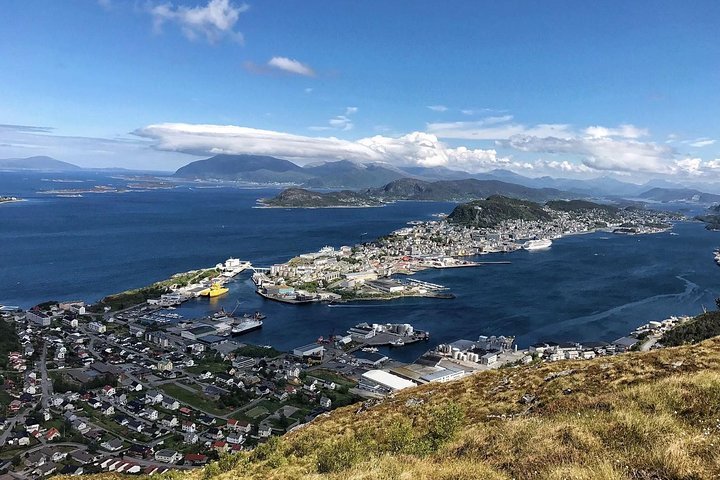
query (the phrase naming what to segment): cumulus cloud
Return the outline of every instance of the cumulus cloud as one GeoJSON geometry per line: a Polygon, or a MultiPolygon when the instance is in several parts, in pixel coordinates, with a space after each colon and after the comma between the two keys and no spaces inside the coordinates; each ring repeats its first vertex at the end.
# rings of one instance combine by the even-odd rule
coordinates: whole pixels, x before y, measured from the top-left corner
{"type": "Polygon", "coordinates": [[[311,77],[315,76],[315,72],[309,65],[301,63],[297,60],[285,57],[279,57],[277,56],[270,59],[266,64],[270,67],[291,74],[311,77]]]}
{"type": "Polygon", "coordinates": [[[167,123],[148,126],[134,131],[135,135],[152,140],[158,150],[189,153],[197,155],[232,154],[247,154],[270,155],[288,159],[302,164],[323,159],[346,159],[364,162],[385,162],[398,165],[443,166],[478,171],[501,167],[510,163],[510,159],[499,156],[495,150],[469,149],[465,147],[449,148],[434,135],[424,132],[414,132],[397,137],[391,137],[379,135],[352,141],[329,137],[312,137],[267,130],[228,125],[207,125],[167,123]]]}
{"type": "Polygon", "coordinates": [[[235,26],[241,14],[250,8],[247,4],[236,5],[230,0],[209,0],[207,5],[194,7],[176,6],[171,3],[165,3],[152,6],[149,11],[153,18],[155,31],[161,31],[164,24],[169,23],[176,23],[188,39],[193,40],[203,37],[212,44],[223,38],[230,38],[242,43],[243,39],[243,34],[235,30],[235,26]]]}
{"type": "Polygon", "coordinates": [[[516,135],[499,144],[524,152],[548,153],[553,154],[564,154],[581,157],[583,164],[595,170],[627,172],[667,173],[671,170],[670,166],[675,154],[673,149],[665,145],[660,145],[650,142],[642,142],[626,139],[616,139],[608,137],[573,137],[567,138],[541,137],[526,135],[516,135]]]}

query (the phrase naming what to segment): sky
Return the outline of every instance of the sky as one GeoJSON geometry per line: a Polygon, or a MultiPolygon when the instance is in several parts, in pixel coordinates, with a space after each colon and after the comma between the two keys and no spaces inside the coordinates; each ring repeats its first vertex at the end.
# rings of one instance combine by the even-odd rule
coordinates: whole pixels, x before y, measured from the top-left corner
{"type": "Polygon", "coordinates": [[[611,175],[631,181],[659,178],[720,180],[720,1],[701,1],[491,1],[195,0],[4,0],[0,17],[0,159],[46,155],[83,166],[167,170],[219,153],[269,154],[303,164],[340,159],[408,166],[444,167],[472,172],[506,169],[525,175],[587,178],[611,175]]]}

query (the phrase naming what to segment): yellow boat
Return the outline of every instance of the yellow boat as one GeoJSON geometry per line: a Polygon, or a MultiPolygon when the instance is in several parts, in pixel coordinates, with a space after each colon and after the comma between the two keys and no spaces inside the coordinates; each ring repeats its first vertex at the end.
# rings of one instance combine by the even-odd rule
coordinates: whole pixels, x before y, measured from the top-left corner
{"type": "Polygon", "coordinates": [[[230,290],[218,283],[213,283],[210,288],[203,290],[199,293],[201,296],[216,297],[226,293],[230,290]]]}

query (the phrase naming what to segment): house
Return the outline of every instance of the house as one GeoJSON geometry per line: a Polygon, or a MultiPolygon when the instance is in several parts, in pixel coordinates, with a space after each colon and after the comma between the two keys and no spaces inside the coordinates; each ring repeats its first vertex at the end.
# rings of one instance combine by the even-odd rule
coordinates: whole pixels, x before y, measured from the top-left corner
{"type": "Polygon", "coordinates": [[[165,463],[174,464],[180,461],[183,457],[183,455],[176,451],[171,449],[163,449],[155,452],[155,460],[165,463]]]}
{"type": "Polygon", "coordinates": [[[240,444],[244,443],[245,439],[244,435],[240,433],[231,433],[227,435],[226,439],[225,439],[227,443],[232,444],[240,444]]]}
{"type": "Polygon", "coordinates": [[[86,433],[89,428],[88,427],[84,420],[83,420],[79,418],[74,419],[76,420],[71,421],[71,424],[73,429],[78,431],[81,433],[86,433]]]}
{"type": "Polygon", "coordinates": [[[45,434],[45,439],[48,441],[52,441],[62,436],[61,435],[57,428],[53,427],[52,427],[45,434]]]}
{"type": "Polygon", "coordinates": [[[47,460],[47,458],[45,454],[41,452],[36,452],[29,455],[25,460],[26,465],[30,467],[38,467],[45,464],[47,460]]]}
{"type": "Polygon", "coordinates": [[[226,428],[241,432],[250,433],[252,426],[249,422],[243,420],[239,420],[231,418],[227,420],[226,428]]]}
{"type": "Polygon", "coordinates": [[[32,472],[40,476],[48,476],[53,474],[57,469],[57,464],[53,463],[46,463],[35,470],[32,472]]]}
{"type": "Polygon", "coordinates": [[[88,323],[88,330],[95,333],[105,333],[107,329],[105,325],[99,322],[94,322],[94,321],[88,323]]]}
{"type": "Polygon", "coordinates": [[[28,421],[25,426],[25,431],[31,434],[35,434],[34,433],[39,431],[40,427],[40,425],[34,422],[30,421],[28,421]]]}
{"type": "Polygon", "coordinates": [[[185,434],[184,438],[184,442],[188,444],[194,444],[198,442],[199,441],[199,437],[196,433],[192,432],[189,432],[185,434]]]}
{"type": "Polygon", "coordinates": [[[211,448],[219,453],[226,452],[230,449],[229,448],[228,444],[224,441],[217,441],[212,443],[211,448]]]}
{"type": "Polygon", "coordinates": [[[208,371],[204,371],[206,372],[202,372],[198,377],[199,380],[208,380],[212,378],[213,376],[212,372],[208,371]]]}
{"type": "Polygon", "coordinates": [[[161,406],[164,408],[168,410],[172,410],[173,411],[179,409],[180,405],[178,401],[170,397],[164,396],[161,402],[161,406]]]}
{"type": "Polygon", "coordinates": [[[161,420],[161,424],[169,428],[173,428],[178,426],[179,424],[178,418],[174,416],[167,416],[161,420]]]}
{"type": "Polygon", "coordinates": [[[116,412],[113,405],[107,402],[102,402],[100,409],[100,411],[102,414],[107,416],[112,415],[116,412]]]}
{"type": "Polygon", "coordinates": [[[28,446],[30,443],[30,437],[28,433],[26,432],[21,432],[17,434],[15,438],[17,442],[18,446],[28,446]]]}
{"type": "Polygon", "coordinates": [[[184,456],[184,460],[186,464],[190,464],[194,466],[199,466],[207,464],[208,458],[206,455],[194,453],[189,453],[184,456]]]}
{"type": "Polygon", "coordinates": [[[128,429],[136,431],[140,433],[145,427],[145,425],[141,422],[137,420],[130,420],[127,425],[128,429]]]}
{"type": "Polygon", "coordinates": [[[154,453],[153,449],[151,446],[136,444],[132,444],[127,452],[132,455],[132,456],[146,458],[154,453]]]}
{"type": "Polygon", "coordinates": [[[96,409],[100,408],[103,404],[103,402],[98,399],[93,397],[87,400],[88,405],[93,408],[96,409]]]}
{"type": "Polygon", "coordinates": [[[225,436],[219,428],[210,428],[206,433],[207,437],[213,440],[220,440],[225,436]]]}
{"type": "Polygon", "coordinates": [[[327,409],[331,408],[332,402],[330,398],[323,396],[320,398],[320,402],[319,402],[321,407],[327,409]]]}
{"type": "Polygon", "coordinates": [[[113,387],[109,385],[105,385],[102,389],[103,394],[108,397],[113,397],[116,393],[116,389],[113,387]]]}
{"type": "Polygon", "coordinates": [[[152,390],[145,393],[145,403],[157,404],[163,401],[163,394],[156,390],[152,390]]]}
{"type": "Polygon", "coordinates": [[[183,421],[181,426],[181,430],[184,432],[193,432],[193,433],[197,431],[197,427],[195,422],[189,421],[183,421]]]}
{"type": "Polygon", "coordinates": [[[268,424],[261,424],[258,429],[258,436],[261,438],[266,438],[270,437],[272,433],[272,429],[270,425],[268,424]]]}
{"type": "Polygon", "coordinates": [[[123,441],[117,438],[113,438],[109,440],[104,442],[99,445],[104,449],[110,451],[115,451],[120,450],[123,446],[123,441]]]}
{"type": "Polygon", "coordinates": [[[158,411],[154,409],[150,408],[146,408],[143,412],[143,415],[150,421],[155,421],[158,419],[159,415],[158,411]]]}
{"type": "Polygon", "coordinates": [[[71,453],[70,454],[71,459],[80,464],[85,465],[94,462],[97,456],[95,456],[86,452],[86,451],[79,450],[71,453]]]}

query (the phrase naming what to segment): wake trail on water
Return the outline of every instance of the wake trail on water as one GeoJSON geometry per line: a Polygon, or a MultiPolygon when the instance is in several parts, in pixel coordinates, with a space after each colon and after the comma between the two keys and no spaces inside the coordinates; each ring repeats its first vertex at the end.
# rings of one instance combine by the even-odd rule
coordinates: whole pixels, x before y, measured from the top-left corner
{"type": "MultiPolygon", "coordinates": [[[[708,291],[697,284],[687,279],[681,275],[674,277],[686,283],[684,291],[676,294],[663,294],[650,297],[618,306],[602,312],[586,316],[576,317],[552,324],[552,330],[557,331],[559,327],[568,326],[575,326],[593,322],[607,318],[627,310],[639,307],[659,301],[666,300],[673,300],[690,304],[698,302],[708,291]]],[[[547,329],[539,329],[542,331],[547,329]]]]}

